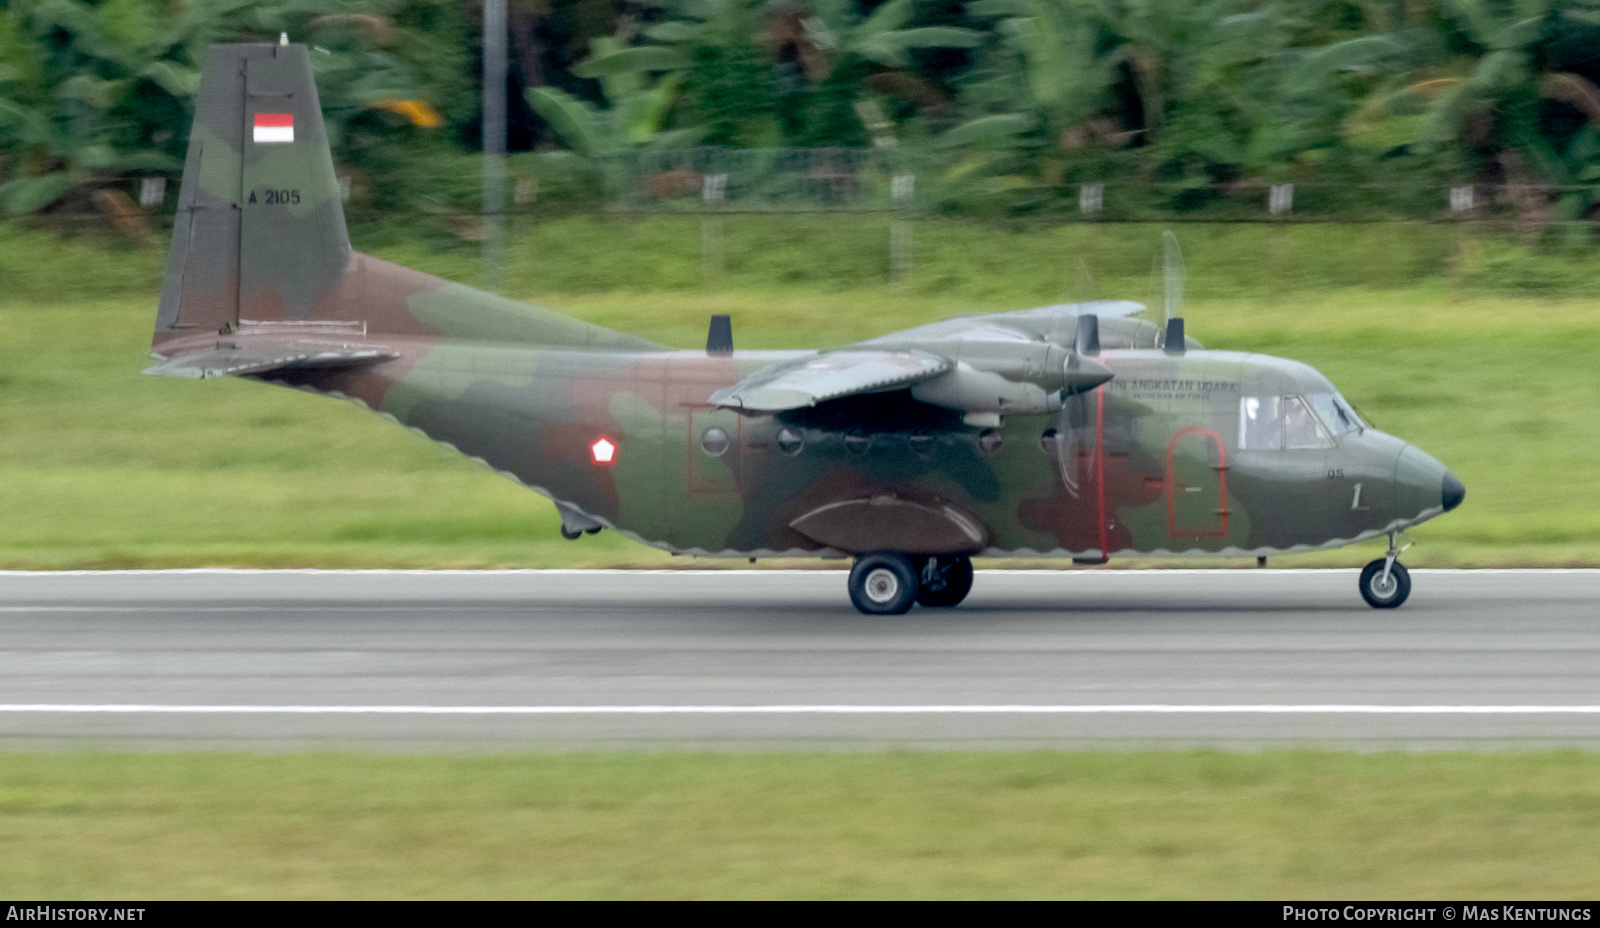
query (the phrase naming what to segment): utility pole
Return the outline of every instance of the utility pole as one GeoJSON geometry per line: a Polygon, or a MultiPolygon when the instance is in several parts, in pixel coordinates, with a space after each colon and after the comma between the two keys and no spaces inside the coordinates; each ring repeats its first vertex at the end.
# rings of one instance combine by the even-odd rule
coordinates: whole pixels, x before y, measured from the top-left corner
{"type": "Polygon", "coordinates": [[[484,0],[483,38],[482,215],[481,283],[485,290],[497,291],[501,284],[504,245],[505,169],[507,108],[507,21],[506,0],[484,0]]]}

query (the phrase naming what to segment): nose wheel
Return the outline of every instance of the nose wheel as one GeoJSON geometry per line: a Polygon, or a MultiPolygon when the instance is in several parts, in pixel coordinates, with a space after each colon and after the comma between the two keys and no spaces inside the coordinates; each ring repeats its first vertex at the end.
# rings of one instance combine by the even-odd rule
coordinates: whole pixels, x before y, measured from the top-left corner
{"type": "Polygon", "coordinates": [[[1389,550],[1385,557],[1370,562],[1362,571],[1360,578],[1360,591],[1363,598],[1371,607],[1381,609],[1397,608],[1407,600],[1411,587],[1408,570],[1396,560],[1400,551],[1396,546],[1395,536],[1391,535],[1389,550]]]}

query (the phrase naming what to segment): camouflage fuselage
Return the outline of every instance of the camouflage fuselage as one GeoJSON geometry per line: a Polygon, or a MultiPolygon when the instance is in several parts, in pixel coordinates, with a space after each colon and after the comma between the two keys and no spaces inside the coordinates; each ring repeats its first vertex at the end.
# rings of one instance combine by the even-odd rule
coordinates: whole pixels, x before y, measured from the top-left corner
{"type": "Polygon", "coordinates": [[[734,555],[834,553],[834,549],[790,527],[796,519],[833,503],[889,498],[954,509],[980,524],[983,554],[1104,556],[1123,552],[1260,554],[1334,546],[1390,532],[1439,513],[1442,465],[1401,441],[1370,428],[1347,432],[1325,449],[1239,449],[1241,397],[1330,394],[1334,387],[1305,364],[1265,356],[1221,351],[1105,350],[1098,359],[1116,375],[1110,383],[1070,399],[1058,413],[1008,416],[997,430],[969,427],[955,413],[915,402],[904,389],[773,415],[747,415],[707,404],[707,397],[758,369],[808,352],[743,352],[717,357],[701,351],[626,352],[389,340],[403,358],[363,369],[289,378],[294,385],[350,397],[638,540],[677,552],[734,555]],[[591,446],[603,437],[617,448],[611,463],[596,463],[591,446]],[[729,437],[721,454],[708,452],[705,434],[715,428],[729,437]],[[779,447],[780,429],[801,440],[779,447]]]}

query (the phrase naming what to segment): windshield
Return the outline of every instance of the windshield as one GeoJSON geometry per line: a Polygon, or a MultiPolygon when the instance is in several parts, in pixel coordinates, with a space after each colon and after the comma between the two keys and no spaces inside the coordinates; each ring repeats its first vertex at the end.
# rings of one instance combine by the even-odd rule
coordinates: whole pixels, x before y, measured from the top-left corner
{"type": "Polygon", "coordinates": [[[1331,434],[1338,436],[1350,431],[1365,428],[1365,424],[1343,397],[1335,393],[1310,394],[1307,398],[1319,418],[1331,434]]]}
{"type": "MultiPolygon", "coordinates": [[[[1240,404],[1239,446],[1241,450],[1260,451],[1329,449],[1335,446],[1329,434],[1339,434],[1331,429],[1325,431],[1319,424],[1319,415],[1314,412],[1304,396],[1275,396],[1242,397],[1240,404]]],[[[1342,430],[1347,431],[1355,426],[1350,424],[1342,430]]],[[[1345,422],[1353,421],[1350,413],[1345,422]]]]}

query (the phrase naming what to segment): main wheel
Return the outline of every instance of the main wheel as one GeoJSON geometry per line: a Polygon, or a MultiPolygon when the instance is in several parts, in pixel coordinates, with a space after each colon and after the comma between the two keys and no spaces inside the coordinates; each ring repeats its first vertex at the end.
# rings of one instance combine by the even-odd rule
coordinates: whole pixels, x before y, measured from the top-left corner
{"type": "Polygon", "coordinates": [[[1360,593],[1367,603],[1374,608],[1390,609],[1399,607],[1409,596],[1411,584],[1406,568],[1397,561],[1392,565],[1388,577],[1384,577],[1385,559],[1381,558],[1367,564],[1360,575],[1360,593]]]}
{"type": "Polygon", "coordinates": [[[902,554],[891,552],[879,552],[858,557],[849,575],[849,591],[852,602],[861,613],[878,615],[903,614],[916,602],[920,588],[918,572],[910,559],[902,554]]]}
{"type": "Polygon", "coordinates": [[[938,608],[956,606],[965,599],[971,589],[973,581],[973,568],[970,557],[930,558],[923,572],[921,588],[916,601],[924,606],[938,608]]]}

